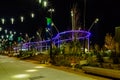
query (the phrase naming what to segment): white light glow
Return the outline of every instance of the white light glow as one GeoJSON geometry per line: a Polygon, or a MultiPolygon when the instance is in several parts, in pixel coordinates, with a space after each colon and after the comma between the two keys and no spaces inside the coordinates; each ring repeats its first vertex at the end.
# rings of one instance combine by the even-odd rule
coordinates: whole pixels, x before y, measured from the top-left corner
{"type": "Polygon", "coordinates": [[[42,3],[42,0],[39,0],[39,3],[42,3]]]}
{"type": "Polygon", "coordinates": [[[10,31],[10,34],[12,34],[12,31],[10,31]]]}
{"type": "Polygon", "coordinates": [[[3,39],[4,37],[2,34],[1,38],[3,39]]]}
{"type": "Polygon", "coordinates": [[[5,30],[5,34],[7,34],[7,30],[5,28],[4,32],[5,30]]]}
{"type": "Polygon", "coordinates": [[[0,19],[2,20],[2,24],[6,23],[5,22],[5,19],[4,18],[0,19]]]}
{"type": "Polygon", "coordinates": [[[16,34],[16,32],[13,33],[16,34]]]}
{"type": "Polygon", "coordinates": [[[43,66],[37,66],[34,68],[46,68],[43,66]]]}
{"type": "Polygon", "coordinates": [[[43,4],[44,7],[47,7],[47,1],[44,1],[43,4]]]}
{"type": "Polygon", "coordinates": [[[35,16],[35,14],[33,13],[31,13],[31,17],[34,18],[35,16]]]}
{"type": "Polygon", "coordinates": [[[24,21],[24,17],[22,16],[20,18],[22,23],[24,21]]]}
{"type": "Polygon", "coordinates": [[[36,32],[37,35],[40,35],[39,32],[36,32]]]}
{"type": "Polygon", "coordinates": [[[2,27],[0,27],[0,31],[2,31],[2,27]]]}
{"type": "Polygon", "coordinates": [[[11,18],[11,23],[14,24],[14,18],[11,18]]]}
{"type": "Polygon", "coordinates": [[[71,16],[73,16],[73,10],[71,10],[71,16]]]}
{"type": "Polygon", "coordinates": [[[10,37],[8,36],[10,35],[6,35],[6,38],[10,37]]]}
{"type": "Polygon", "coordinates": [[[35,72],[39,70],[34,69],[29,69],[31,70],[26,70],[26,72],[35,72]]]}
{"type": "Polygon", "coordinates": [[[95,21],[96,24],[99,20],[99,18],[96,18],[95,21]]]}
{"type": "Polygon", "coordinates": [[[30,76],[27,74],[17,74],[19,75],[14,75],[13,78],[26,78],[30,76]]]}

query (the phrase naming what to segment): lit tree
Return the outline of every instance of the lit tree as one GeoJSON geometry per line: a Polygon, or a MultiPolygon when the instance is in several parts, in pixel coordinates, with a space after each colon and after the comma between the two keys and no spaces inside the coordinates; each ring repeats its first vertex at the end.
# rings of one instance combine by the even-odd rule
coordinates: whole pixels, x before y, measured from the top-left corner
{"type": "Polygon", "coordinates": [[[112,50],[115,48],[115,43],[114,39],[111,34],[107,33],[105,37],[105,46],[107,49],[112,50]]]}

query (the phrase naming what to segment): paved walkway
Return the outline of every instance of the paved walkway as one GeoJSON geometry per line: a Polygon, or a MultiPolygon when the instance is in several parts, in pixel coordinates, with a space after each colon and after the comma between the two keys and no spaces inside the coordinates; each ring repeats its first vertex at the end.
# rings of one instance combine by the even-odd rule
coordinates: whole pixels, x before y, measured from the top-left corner
{"type": "Polygon", "coordinates": [[[38,64],[33,64],[35,63],[25,61],[10,57],[6,56],[1,56],[0,54],[0,80],[99,80],[97,79],[83,75],[79,75],[72,73],[56,69],[48,67],[44,65],[38,64]]]}

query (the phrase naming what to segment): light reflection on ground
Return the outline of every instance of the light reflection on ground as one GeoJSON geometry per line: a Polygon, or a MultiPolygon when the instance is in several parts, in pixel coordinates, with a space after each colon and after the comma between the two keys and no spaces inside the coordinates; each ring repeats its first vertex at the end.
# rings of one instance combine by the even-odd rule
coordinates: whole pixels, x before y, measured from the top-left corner
{"type": "Polygon", "coordinates": [[[34,68],[46,68],[43,66],[37,66],[34,68]]]}
{"type": "Polygon", "coordinates": [[[34,69],[30,69],[28,70],[24,70],[27,72],[35,72],[39,70],[34,69]]]}
{"type": "Polygon", "coordinates": [[[18,74],[11,77],[14,78],[26,78],[30,76],[27,74],[18,74]]]}

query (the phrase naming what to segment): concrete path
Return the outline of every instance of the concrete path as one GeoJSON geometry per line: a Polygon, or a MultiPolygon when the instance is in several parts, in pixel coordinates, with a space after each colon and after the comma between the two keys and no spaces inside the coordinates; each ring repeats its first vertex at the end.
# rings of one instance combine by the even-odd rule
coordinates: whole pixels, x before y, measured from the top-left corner
{"type": "Polygon", "coordinates": [[[40,64],[36,64],[29,62],[28,62],[14,58],[6,56],[1,56],[0,54],[0,80],[98,80],[90,77],[89,77],[81,75],[76,75],[78,74],[71,73],[56,69],[51,68],[40,64]]]}

